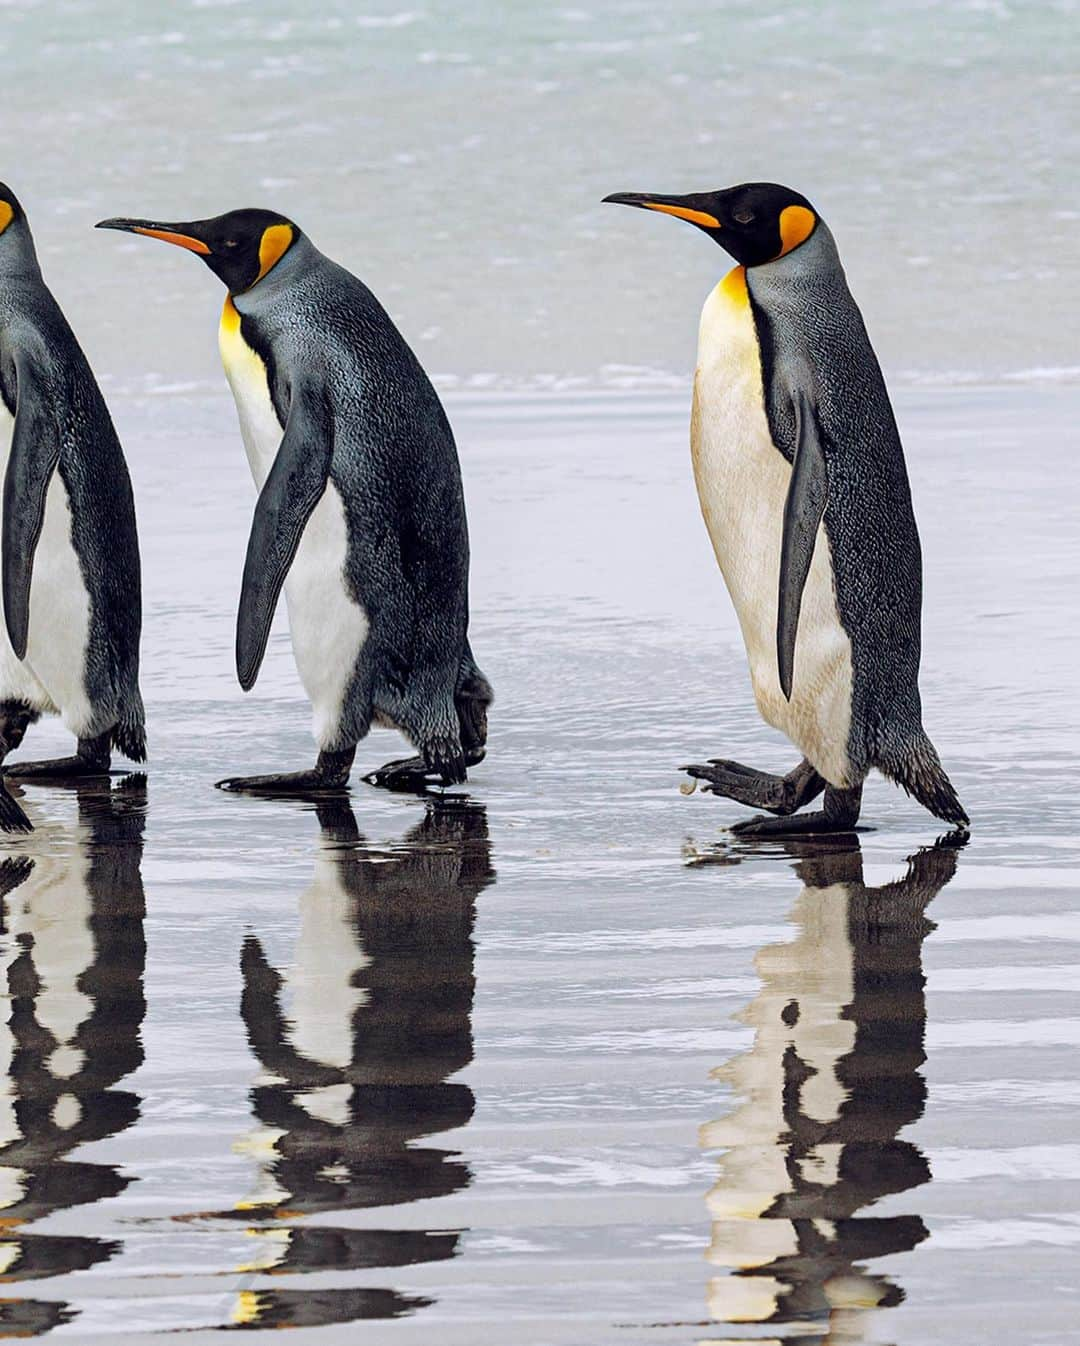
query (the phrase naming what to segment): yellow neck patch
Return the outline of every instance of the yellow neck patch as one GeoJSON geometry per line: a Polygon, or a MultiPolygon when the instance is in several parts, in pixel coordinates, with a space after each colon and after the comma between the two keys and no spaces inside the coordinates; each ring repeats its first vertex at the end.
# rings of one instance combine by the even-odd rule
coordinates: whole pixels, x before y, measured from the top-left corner
{"type": "Polygon", "coordinates": [[[268,227],[264,230],[259,247],[259,271],[254,284],[258,283],[277,263],[292,244],[294,237],[293,228],[287,224],[276,224],[268,227]]]}
{"type": "Polygon", "coordinates": [[[779,225],[782,247],[776,258],[782,257],[804,242],[813,231],[817,221],[815,214],[804,206],[793,205],[784,208],[780,214],[779,225]]]}
{"type": "Polygon", "coordinates": [[[14,214],[13,208],[8,202],[0,200],[0,235],[4,232],[11,222],[13,218],[14,214]]]}
{"type": "Polygon", "coordinates": [[[218,331],[219,350],[224,368],[235,395],[239,396],[238,389],[246,396],[251,395],[261,406],[269,397],[269,389],[267,368],[262,358],[248,343],[243,333],[241,316],[230,295],[225,300],[218,331]]]}
{"type": "Polygon", "coordinates": [[[748,305],[749,299],[746,276],[746,267],[739,265],[728,272],[720,282],[719,289],[730,304],[739,307],[748,305]]]}
{"type": "Polygon", "coordinates": [[[694,210],[689,208],[654,202],[645,202],[644,205],[649,209],[668,214],[695,224],[710,228],[720,228],[720,222],[713,216],[705,212],[694,210]]]}
{"type": "Polygon", "coordinates": [[[233,302],[231,295],[227,295],[225,300],[221,318],[220,326],[223,332],[232,335],[239,332],[241,321],[240,315],[233,302]]]}

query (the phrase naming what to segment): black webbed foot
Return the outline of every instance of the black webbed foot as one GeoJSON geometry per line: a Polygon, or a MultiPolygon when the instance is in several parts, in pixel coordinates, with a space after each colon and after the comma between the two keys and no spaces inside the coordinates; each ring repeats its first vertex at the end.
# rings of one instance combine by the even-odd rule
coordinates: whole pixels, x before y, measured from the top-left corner
{"type": "Polygon", "coordinates": [[[736,824],[729,830],[740,837],[766,837],[853,832],[860,814],[862,785],[843,790],[828,785],[825,789],[823,810],[793,817],[755,817],[736,824]]]}
{"type": "Polygon", "coordinates": [[[48,760],[21,762],[5,766],[5,774],[19,780],[48,782],[81,781],[90,779],[107,777],[111,774],[109,764],[100,765],[75,755],[68,757],[48,760]]]}
{"type": "Polygon", "coordinates": [[[682,768],[693,778],[704,782],[703,791],[734,799],[740,803],[786,817],[811,800],[825,788],[825,782],[805,759],[789,775],[781,776],[759,771],[728,759],[710,759],[709,764],[692,764],[682,768]]]}
{"type": "Polygon", "coordinates": [[[303,795],[328,791],[340,792],[343,787],[339,785],[329,784],[315,768],[305,771],[225,778],[215,783],[216,788],[229,792],[274,795],[303,795]]]}
{"type": "Polygon", "coordinates": [[[414,757],[392,761],[379,768],[368,773],[363,778],[365,783],[395,792],[408,793],[423,793],[430,785],[440,783],[435,773],[431,772],[422,757],[414,757]]]}
{"type": "Polygon", "coordinates": [[[229,777],[215,783],[217,788],[230,792],[280,796],[305,796],[322,793],[341,793],[347,786],[356,746],[341,752],[320,752],[316,765],[312,769],[288,773],[278,773],[245,777],[229,777]]]}
{"type": "Polygon", "coordinates": [[[4,766],[5,773],[10,777],[28,781],[73,782],[106,777],[110,775],[111,755],[110,736],[108,732],[93,739],[79,739],[76,755],[57,759],[25,762],[21,762],[4,766]]]}
{"type": "Polygon", "coordinates": [[[427,746],[423,755],[392,761],[363,777],[367,784],[397,792],[421,793],[433,786],[447,786],[464,783],[467,778],[467,767],[481,761],[484,756],[484,748],[478,747],[466,754],[459,743],[449,739],[437,739],[427,746]]]}

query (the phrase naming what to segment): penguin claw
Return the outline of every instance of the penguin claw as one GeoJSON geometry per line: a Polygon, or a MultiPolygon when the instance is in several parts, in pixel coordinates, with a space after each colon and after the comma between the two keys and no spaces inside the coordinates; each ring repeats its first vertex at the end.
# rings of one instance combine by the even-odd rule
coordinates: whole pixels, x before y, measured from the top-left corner
{"type": "Polygon", "coordinates": [[[463,783],[467,778],[466,760],[460,746],[451,744],[449,740],[440,740],[428,747],[424,755],[390,762],[362,777],[367,784],[397,792],[423,793],[432,786],[448,786],[463,783]]]}
{"type": "Polygon", "coordinates": [[[756,777],[760,777],[763,773],[755,769],[730,759],[709,759],[709,765],[730,774],[756,777]]]}
{"type": "Polygon", "coordinates": [[[758,771],[730,759],[709,759],[706,764],[689,764],[679,768],[697,779],[723,785],[733,778],[740,778],[744,784],[749,779],[756,781],[773,779],[758,771]]]}
{"type": "Polygon", "coordinates": [[[422,793],[426,785],[426,768],[422,758],[415,757],[390,762],[364,775],[362,779],[367,784],[392,791],[406,793],[410,792],[422,793]]]}
{"type": "Polygon", "coordinates": [[[731,834],[741,838],[763,838],[824,835],[841,835],[854,834],[863,829],[857,828],[854,820],[847,816],[831,816],[823,810],[814,813],[779,817],[758,815],[735,824],[728,829],[731,834]]]}
{"type": "Polygon", "coordinates": [[[758,815],[731,825],[729,832],[734,836],[751,837],[769,835],[769,830],[762,826],[767,823],[775,823],[776,819],[763,815],[758,815]]]}
{"type": "Polygon", "coordinates": [[[734,771],[726,769],[726,765],[711,765],[692,764],[684,768],[695,784],[699,781],[702,793],[710,793],[717,797],[732,799],[745,805],[782,814],[790,811],[785,804],[782,782],[764,776],[760,773],[752,773],[746,768],[734,771]]]}
{"type": "Polygon", "coordinates": [[[436,783],[428,778],[434,775],[422,757],[417,756],[387,763],[382,767],[370,772],[363,777],[365,783],[394,792],[423,794],[429,785],[436,783]]]}
{"type": "Polygon", "coordinates": [[[723,765],[705,764],[689,764],[679,768],[696,780],[703,782],[701,787],[703,792],[726,794],[725,785],[731,783],[731,777],[735,774],[725,770],[723,765]]]}
{"type": "Polygon", "coordinates": [[[437,741],[428,747],[424,754],[424,759],[430,772],[439,776],[443,785],[462,784],[467,778],[465,758],[460,744],[447,739],[437,741]]]}

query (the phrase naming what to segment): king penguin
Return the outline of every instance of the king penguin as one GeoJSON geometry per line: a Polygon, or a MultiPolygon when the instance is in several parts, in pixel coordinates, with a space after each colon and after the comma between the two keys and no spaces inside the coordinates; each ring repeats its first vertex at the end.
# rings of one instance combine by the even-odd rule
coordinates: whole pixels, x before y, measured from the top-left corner
{"type": "Polygon", "coordinates": [[[691,426],[692,461],[703,515],[741,626],[757,706],[765,721],[785,733],[804,756],[799,766],[782,778],[721,758],[685,769],[707,789],[776,816],[749,819],[732,829],[745,835],[851,830],[859,817],[863,782],[872,767],[899,784],[937,817],[964,826],[968,820],[922,723],[920,693],[921,553],[902,448],[883,377],[828,227],[805,197],[779,184],[751,183],[688,196],[616,193],[605,201],[663,213],[689,222],[722,246],[738,263],[708,295],[701,318],[691,426]],[[824,790],[824,810],[791,817],[824,790]]]}
{"type": "MultiPolygon", "coordinates": [[[[42,277],[26,215],[13,193],[0,183],[0,466],[3,472],[2,553],[3,630],[0,634],[0,762],[21,743],[28,726],[45,713],[58,713],[79,742],[75,756],[44,762],[26,762],[3,768],[8,776],[25,779],[78,778],[108,774],[113,746],[139,763],[145,759],[144,711],[138,683],[141,620],[140,563],[132,489],[122,450],[97,382],[70,327],[42,277]]],[[[26,832],[31,826],[21,807],[0,783],[0,829],[26,832]]]]}
{"type": "Polygon", "coordinates": [[[459,783],[484,755],[491,688],[474,661],[467,636],[469,547],[455,440],[439,398],[412,351],[372,293],[357,278],[322,254],[293,221],[264,209],[241,209],[207,220],[173,224],[126,218],[104,220],[98,227],[149,235],[199,255],[228,289],[220,326],[220,348],[258,495],[243,574],[236,638],[236,671],[244,691],[255,685],[277,600],[284,586],[296,665],[313,708],[318,757],[313,770],[225,779],[219,788],[257,793],[295,793],[344,787],[359,743],[373,723],[398,727],[420,755],[388,764],[365,779],[390,789],[422,789],[426,782],[459,783]]]}

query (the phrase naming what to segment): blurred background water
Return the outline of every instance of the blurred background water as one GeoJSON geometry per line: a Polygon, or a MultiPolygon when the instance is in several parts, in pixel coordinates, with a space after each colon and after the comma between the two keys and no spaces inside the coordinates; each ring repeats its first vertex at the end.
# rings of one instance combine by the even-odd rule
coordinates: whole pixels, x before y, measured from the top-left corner
{"type": "MultiPolygon", "coordinates": [[[[454,5],[116,4],[0,4],[7,180],[27,205],[46,271],[106,387],[133,473],[144,560],[144,677],[152,754],[146,782],[20,792],[38,831],[6,846],[0,870],[0,1336],[52,1335],[104,1342],[293,1328],[298,1341],[401,1346],[614,1346],[618,1343],[881,1342],[910,1346],[1078,1343],[1080,936],[1075,609],[1080,573],[1073,443],[1080,412],[1073,294],[1077,189],[1076,5],[1039,3],[454,5]],[[924,693],[928,724],[976,826],[965,846],[883,780],[867,785],[863,833],[836,846],[733,845],[734,805],[677,792],[678,763],[715,754],[784,770],[793,750],[756,717],[736,623],[699,518],[685,444],[697,311],[726,258],[690,230],[599,205],[608,190],[706,188],[758,176],[790,181],[817,202],[833,228],[894,388],[926,558],[924,693]],[[489,758],[447,800],[388,796],[359,785],[331,806],[241,799],[211,789],[221,774],[307,765],[310,723],[280,617],[256,691],[243,697],[232,675],[233,621],[253,493],[215,346],[222,287],[193,257],[89,229],[115,212],[192,218],[246,203],[279,207],[376,288],[444,389],[461,450],[473,544],[473,643],[497,691],[489,758]]],[[[379,729],[360,749],[357,774],[399,753],[397,736],[379,729]]],[[[32,730],[28,756],[69,748],[55,721],[32,730]]]]}
{"type": "Polygon", "coordinates": [[[694,231],[599,205],[610,190],[694,191],[757,179],[784,181],[806,193],[831,224],[884,365],[897,376],[959,380],[1075,377],[1080,370],[1071,320],[1080,191],[1076,0],[900,0],[896,4],[606,0],[577,4],[437,0],[432,4],[187,0],[164,7],[121,0],[7,1],[0,8],[0,53],[5,69],[5,177],[25,199],[48,269],[99,364],[123,388],[219,380],[209,325],[220,304],[215,278],[140,241],[87,235],[94,220],[119,213],[187,220],[253,204],[290,213],[323,249],[369,281],[443,382],[473,386],[657,385],[686,378],[693,359],[697,312],[726,258],[694,231]]]}

